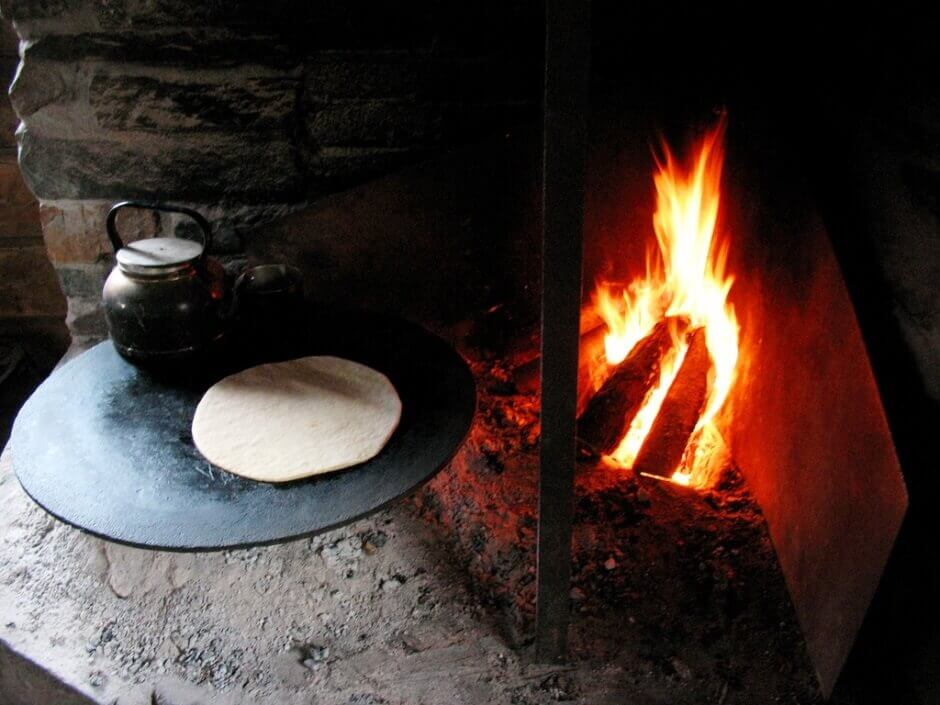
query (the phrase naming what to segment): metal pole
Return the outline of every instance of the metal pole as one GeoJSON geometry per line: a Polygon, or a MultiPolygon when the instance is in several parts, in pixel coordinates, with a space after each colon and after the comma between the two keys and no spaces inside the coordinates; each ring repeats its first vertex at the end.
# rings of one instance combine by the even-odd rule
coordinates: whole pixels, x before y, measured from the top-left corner
{"type": "Polygon", "coordinates": [[[590,17],[588,0],[546,0],[546,22],[543,172],[542,327],[541,384],[541,423],[537,581],[536,658],[544,662],[562,660],[567,653],[575,456],[577,377],[580,308],[584,182],[590,46],[590,17]]]}

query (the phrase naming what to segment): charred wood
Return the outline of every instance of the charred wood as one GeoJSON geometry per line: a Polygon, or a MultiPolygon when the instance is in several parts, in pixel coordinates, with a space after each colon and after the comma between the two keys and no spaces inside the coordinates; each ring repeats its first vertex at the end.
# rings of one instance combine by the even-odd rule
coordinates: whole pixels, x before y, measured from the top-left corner
{"type": "Polygon", "coordinates": [[[673,344],[670,326],[687,326],[685,319],[669,318],[658,322],[650,334],[638,342],[589,401],[579,419],[578,436],[583,445],[597,455],[609,454],[613,452],[660,375],[661,361],[673,344]]]}
{"type": "MultiPolygon", "coordinates": [[[[595,362],[590,352],[603,347],[603,340],[608,330],[601,320],[593,326],[582,331],[580,336],[579,349],[581,353],[578,366],[578,379],[579,399],[577,407],[579,411],[583,409],[586,402],[586,396],[590,394],[591,367],[595,362]]],[[[527,393],[538,391],[541,357],[537,355],[514,369],[512,373],[512,380],[515,386],[520,392],[527,393]]]]}
{"type": "Polygon", "coordinates": [[[665,398],[658,414],[637,456],[634,466],[635,473],[665,477],[669,477],[678,466],[705,406],[708,389],[708,377],[711,365],[704,328],[693,331],[686,356],[665,398]]]}

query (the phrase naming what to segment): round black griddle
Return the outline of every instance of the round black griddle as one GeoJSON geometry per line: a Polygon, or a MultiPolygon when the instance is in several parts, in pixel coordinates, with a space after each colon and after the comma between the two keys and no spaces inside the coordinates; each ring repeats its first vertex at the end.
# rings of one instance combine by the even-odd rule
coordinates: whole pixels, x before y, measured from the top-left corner
{"type": "Polygon", "coordinates": [[[467,434],[475,409],[475,387],[469,368],[450,346],[422,329],[400,320],[356,314],[329,317],[309,315],[298,328],[302,332],[286,356],[284,350],[272,359],[319,354],[338,355],[366,364],[388,375],[402,399],[402,416],[399,427],[377,458],[346,470],[285,484],[269,484],[242,479],[213,466],[194,448],[190,423],[203,392],[222,376],[273,357],[241,357],[199,372],[147,372],[120,358],[109,340],[99,344],[57,370],[37,389],[16,418],[12,435],[13,467],[25,491],[43,508],[65,522],[108,539],[148,548],[206,550],[270,543],[317,533],[369,514],[424,483],[448,462],[467,434]]]}

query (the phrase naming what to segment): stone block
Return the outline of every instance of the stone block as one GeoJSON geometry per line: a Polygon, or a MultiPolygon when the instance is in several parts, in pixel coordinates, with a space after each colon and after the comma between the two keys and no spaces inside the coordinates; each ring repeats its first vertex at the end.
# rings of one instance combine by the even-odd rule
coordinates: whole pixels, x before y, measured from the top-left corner
{"type": "Polygon", "coordinates": [[[303,179],[295,149],[287,139],[247,138],[243,135],[168,137],[149,134],[137,134],[119,141],[103,140],[72,140],[37,137],[27,129],[20,132],[20,165],[29,188],[41,199],[125,199],[202,201],[212,203],[230,199],[247,203],[296,200],[303,192],[303,179]]]}
{"type": "Polygon", "coordinates": [[[307,166],[311,189],[323,193],[344,189],[390,172],[403,165],[414,162],[426,154],[428,150],[397,148],[324,147],[311,157],[307,166]]]}
{"type": "Polygon", "coordinates": [[[366,102],[322,103],[312,102],[308,107],[307,128],[312,141],[321,145],[353,145],[402,146],[433,143],[439,137],[441,123],[440,108],[432,105],[419,105],[390,101],[370,101],[366,102]]]}
{"type": "Polygon", "coordinates": [[[129,29],[133,28],[147,30],[155,28],[203,26],[216,27],[269,27],[289,24],[298,13],[303,11],[303,4],[293,0],[271,0],[261,3],[250,0],[241,0],[192,2],[188,0],[149,0],[145,2],[94,2],[94,11],[101,29],[129,29]]]}
{"type": "Polygon", "coordinates": [[[34,57],[28,48],[22,67],[16,75],[10,87],[10,101],[21,119],[27,118],[48,105],[73,101],[76,97],[76,85],[77,65],[61,62],[44,60],[34,57]]]}
{"type": "Polygon", "coordinates": [[[178,71],[159,77],[126,75],[118,66],[92,77],[89,93],[90,102],[99,126],[109,130],[139,130],[164,132],[262,130],[288,127],[294,119],[298,79],[288,76],[245,75],[243,70],[233,71],[230,75],[214,76],[211,80],[199,79],[178,71]]]}
{"type": "Polygon", "coordinates": [[[97,340],[106,337],[108,333],[100,293],[96,296],[87,298],[72,297],[68,299],[68,311],[65,320],[71,334],[76,338],[88,340],[97,340]]]}
{"type": "MultiPolygon", "coordinates": [[[[39,212],[48,255],[54,264],[90,264],[110,262],[112,248],[105,231],[105,220],[113,201],[59,201],[43,203],[39,208],[39,212]]],[[[153,212],[126,208],[118,213],[117,224],[118,231],[127,242],[144,237],[152,237],[162,233],[161,220],[153,212]]]]}
{"type": "Polygon", "coordinates": [[[305,90],[307,95],[322,100],[330,99],[406,97],[416,95],[426,83],[429,61],[427,57],[410,52],[394,52],[333,51],[317,53],[306,58],[304,62],[305,90]]]}
{"type": "Polygon", "coordinates": [[[12,21],[17,21],[55,17],[71,11],[84,4],[82,0],[3,0],[0,4],[0,12],[5,20],[12,21]]]}
{"type": "Polygon", "coordinates": [[[84,298],[88,299],[95,298],[100,298],[104,282],[111,270],[111,265],[107,261],[93,264],[77,264],[57,265],[55,270],[60,282],[62,293],[70,300],[84,298]]]}
{"type": "Polygon", "coordinates": [[[238,67],[250,64],[280,69],[288,69],[300,64],[296,54],[282,35],[271,33],[236,32],[232,30],[194,26],[183,30],[156,32],[111,32],[70,35],[53,34],[38,37],[26,53],[33,58],[69,62],[91,59],[137,65],[183,67],[191,69],[238,67]]]}

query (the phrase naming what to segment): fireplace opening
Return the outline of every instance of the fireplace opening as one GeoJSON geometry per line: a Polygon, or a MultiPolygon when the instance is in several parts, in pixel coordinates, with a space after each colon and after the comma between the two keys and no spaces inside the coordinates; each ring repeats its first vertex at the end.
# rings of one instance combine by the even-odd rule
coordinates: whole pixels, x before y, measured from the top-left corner
{"type": "MultiPolygon", "coordinates": [[[[785,676],[797,702],[832,686],[865,607],[904,511],[906,495],[877,388],[841,273],[811,205],[795,192],[790,174],[772,176],[763,162],[775,148],[773,135],[754,136],[753,115],[707,111],[663,146],[654,121],[614,109],[595,113],[586,180],[585,262],[578,348],[577,445],[572,560],[572,651],[582,657],[625,649],[644,654],[665,673],[696,672],[718,653],[785,676]],[[709,324],[720,332],[712,353],[706,333],[709,324]],[[720,364],[727,384],[716,387],[720,364]]],[[[478,419],[450,474],[435,480],[419,498],[421,513],[457,536],[458,554],[506,617],[511,637],[524,644],[536,618],[535,543],[540,390],[540,334],[496,307],[478,320],[464,350],[481,382],[478,419]]]]}
{"type": "Polygon", "coordinates": [[[696,145],[686,164],[680,164],[666,144],[654,178],[657,200],[653,223],[657,247],[648,252],[646,272],[629,282],[600,281],[592,293],[593,305],[586,318],[600,318],[604,335],[585,334],[579,353],[587,374],[579,418],[578,438],[614,469],[626,468],[641,476],[667,478],[679,484],[703,488],[712,484],[723,441],[714,421],[734,385],[738,354],[738,322],[727,298],[734,277],[726,271],[728,242],[716,232],[719,211],[724,129],[724,118],[696,145]]]}

